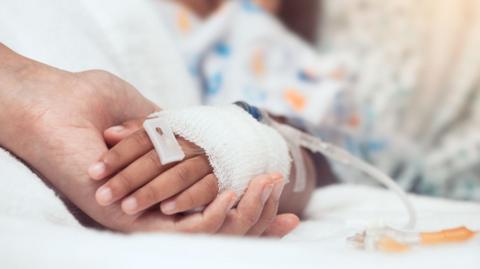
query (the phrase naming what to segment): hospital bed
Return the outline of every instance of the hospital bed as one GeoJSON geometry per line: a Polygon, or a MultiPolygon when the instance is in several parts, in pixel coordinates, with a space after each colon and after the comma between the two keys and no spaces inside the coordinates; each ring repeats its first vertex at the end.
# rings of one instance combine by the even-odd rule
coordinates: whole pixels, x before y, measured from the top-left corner
{"type": "MultiPolygon", "coordinates": [[[[379,188],[355,185],[335,185],[317,190],[307,210],[306,218],[297,229],[281,240],[245,238],[233,238],[216,236],[151,233],[127,235],[85,228],[78,223],[51,190],[22,164],[2,150],[0,156],[0,268],[209,268],[330,268],[480,268],[480,238],[476,237],[466,242],[446,245],[414,248],[401,254],[359,250],[348,244],[346,239],[366,226],[380,222],[395,224],[405,222],[404,208],[397,198],[389,192],[379,188]]],[[[436,230],[465,225],[472,230],[480,230],[480,204],[431,198],[411,195],[411,199],[418,213],[418,230],[436,230]]]]}

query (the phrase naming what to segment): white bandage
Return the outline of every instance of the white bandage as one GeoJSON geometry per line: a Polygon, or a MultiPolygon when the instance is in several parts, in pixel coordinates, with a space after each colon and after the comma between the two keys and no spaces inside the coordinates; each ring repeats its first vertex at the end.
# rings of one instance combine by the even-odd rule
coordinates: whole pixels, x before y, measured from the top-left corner
{"type": "Polygon", "coordinates": [[[240,197],[247,187],[251,179],[257,175],[276,172],[281,173],[286,181],[288,180],[291,162],[287,144],[280,134],[272,128],[257,121],[242,109],[233,104],[225,106],[200,106],[188,108],[162,111],[154,114],[176,134],[197,145],[205,151],[214,173],[218,179],[219,191],[232,190],[240,197]]]}

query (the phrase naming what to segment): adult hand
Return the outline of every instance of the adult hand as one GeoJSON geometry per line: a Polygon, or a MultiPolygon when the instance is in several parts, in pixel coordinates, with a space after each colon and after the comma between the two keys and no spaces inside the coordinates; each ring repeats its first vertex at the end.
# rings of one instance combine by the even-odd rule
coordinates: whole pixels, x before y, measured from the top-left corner
{"type": "MultiPolygon", "coordinates": [[[[162,215],[159,210],[144,212],[138,215],[130,216],[123,213],[118,203],[105,207],[98,206],[94,199],[95,192],[101,183],[93,182],[86,173],[89,165],[99,158],[107,150],[102,133],[107,127],[121,123],[129,119],[144,117],[158,108],[138,93],[134,87],[113,75],[103,71],[92,71],[72,73],[53,68],[20,56],[0,44],[0,105],[3,109],[0,118],[0,145],[25,161],[52,185],[64,196],[97,222],[111,229],[122,231],[149,230],[164,231],[220,232],[225,231],[240,234],[239,229],[227,228],[232,226],[229,216],[252,216],[246,207],[233,213],[226,211],[232,198],[230,192],[220,196],[203,212],[182,218],[162,215]]],[[[275,236],[283,236],[296,226],[298,219],[290,214],[274,221],[267,229],[267,234],[275,236]]],[[[265,182],[261,180],[251,186],[243,201],[248,197],[257,197],[265,182]]],[[[243,230],[251,230],[254,225],[243,225],[243,230]]],[[[259,210],[261,216],[268,208],[268,201],[266,206],[259,210]]]]}

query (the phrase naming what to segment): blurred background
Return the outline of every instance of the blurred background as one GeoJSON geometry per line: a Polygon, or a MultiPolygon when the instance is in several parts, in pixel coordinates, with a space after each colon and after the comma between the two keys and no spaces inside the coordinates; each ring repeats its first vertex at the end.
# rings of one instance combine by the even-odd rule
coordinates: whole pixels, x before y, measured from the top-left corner
{"type": "MultiPolygon", "coordinates": [[[[461,199],[480,200],[480,51],[480,0],[251,0],[269,10],[289,29],[308,43],[321,57],[334,62],[340,67],[329,78],[348,83],[347,97],[351,100],[351,107],[343,107],[348,117],[333,120],[335,127],[345,134],[339,144],[393,176],[407,190],[424,194],[461,199]]],[[[159,19],[165,16],[151,4],[163,2],[180,2],[205,19],[214,12],[225,0],[195,0],[95,1],[91,0],[63,1],[3,0],[0,12],[0,40],[16,51],[42,62],[67,70],[104,69],[120,76],[144,91],[149,98],[158,94],[157,89],[188,89],[191,85],[179,78],[184,66],[173,68],[175,60],[170,53],[164,53],[166,34],[159,30],[159,19]]],[[[189,100],[183,92],[175,90],[158,99],[172,104],[182,100],[189,100]]],[[[339,177],[346,181],[355,181],[359,176],[346,174],[339,177]]],[[[341,172],[347,169],[336,169],[341,172]]]]}
{"type": "MultiPolygon", "coordinates": [[[[480,168],[480,1],[476,0],[324,0],[314,1],[304,0],[300,1],[270,1],[278,4],[275,8],[282,21],[291,29],[315,46],[321,54],[343,61],[355,95],[355,102],[363,115],[362,119],[374,121],[364,135],[377,139],[373,144],[378,147],[382,141],[390,144],[389,149],[375,153],[375,149],[354,149],[395,177],[404,177],[398,181],[407,189],[426,194],[446,196],[454,198],[479,200],[480,168]]],[[[368,148],[369,140],[363,145],[368,148]]]]}

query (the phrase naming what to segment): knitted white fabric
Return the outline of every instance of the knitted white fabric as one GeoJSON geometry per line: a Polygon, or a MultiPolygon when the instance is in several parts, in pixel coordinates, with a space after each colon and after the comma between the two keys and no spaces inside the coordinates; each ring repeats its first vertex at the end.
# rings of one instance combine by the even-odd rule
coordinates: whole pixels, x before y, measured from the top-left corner
{"type": "Polygon", "coordinates": [[[282,174],[287,182],[289,175],[291,162],[287,144],[280,134],[272,128],[257,121],[242,109],[233,104],[225,106],[197,106],[188,108],[168,110],[154,113],[162,118],[170,127],[174,133],[199,146],[206,152],[214,173],[218,179],[219,191],[232,190],[240,197],[247,187],[251,179],[257,175],[276,172],[282,174]]]}

